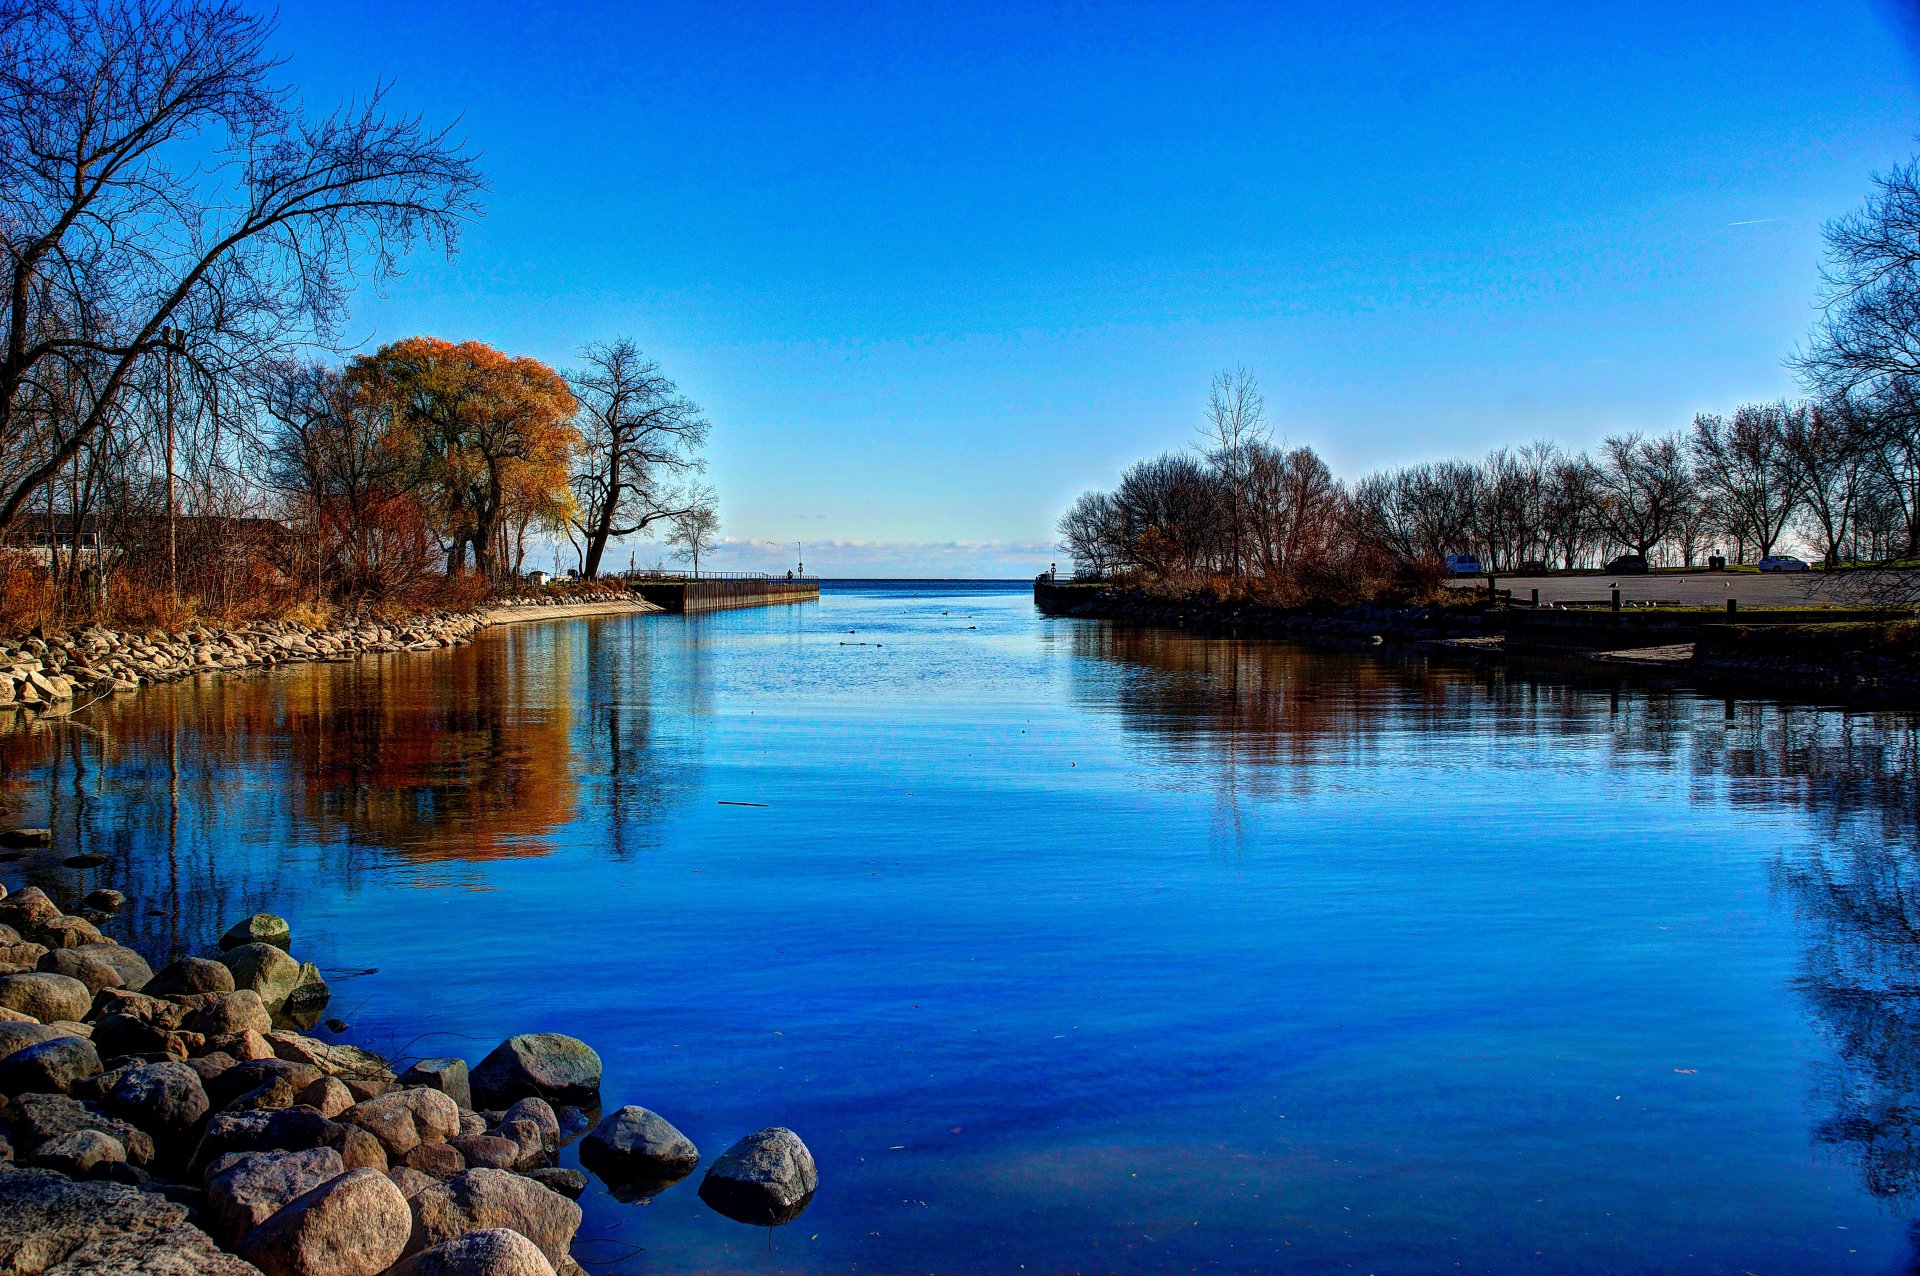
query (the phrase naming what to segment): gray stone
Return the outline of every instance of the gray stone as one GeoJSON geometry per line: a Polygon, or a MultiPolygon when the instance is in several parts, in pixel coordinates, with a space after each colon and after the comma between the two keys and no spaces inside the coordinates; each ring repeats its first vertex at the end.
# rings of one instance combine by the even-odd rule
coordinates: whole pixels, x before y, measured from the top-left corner
{"type": "Polygon", "coordinates": [[[347,1172],[338,1152],[330,1148],[316,1148],[295,1152],[253,1152],[224,1157],[212,1167],[207,1177],[205,1214],[210,1232],[231,1246],[295,1198],[347,1172]]]}
{"type": "Polygon", "coordinates": [[[50,949],[36,963],[36,971],[61,975],[78,980],[88,987],[90,994],[96,994],[105,989],[123,987],[125,982],[119,970],[97,951],[105,945],[90,948],[50,949]]]}
{"type": "Polygon", "coordinates": [[[465,1162],[465,1167],[513,1170],[520,1168],[523,1151],[519,1145],[505,1138],[484,1134],[475,1136],[463,1136],[453,1139],[450,1145],[458,1150],[465,1162]]]}
{"type": "Polygon", "coordinates": [[[210,1104],[199,1074],[184,1062],[170,1061],[136,1066],[122,1075],[109,1092],[104,1103],[108,1110],[162,1139],[177,1138],[193,1128],[208,1111],[210,1104]]]}
{"type": "Polygon", "coordinates": [[[699,1195],[714,1210],[736,1221],[766,1226],[788,1223],[806,1208],[817,1187],[817,1171],[811,1153],[793,1131],[776,1126],[750,1134],[728,1149],[709,1169],[700,1186],[699,1195]]]}
{"type": "Polygon", "coordinates": [[[406,1251],[412,1255],[473,1231],[503,1227],[512,1229],[531,1240],[552,1264],[566,1259],[583,1215],[579,1205],[523,1175],[494,1169],[472,1169],[442,1184],[420,1190],[412,1199],[413,1227],[406,1251]]]}
{"type": "Polygon", "coordinates": [[[302,967],[283,948],[267,943],[245,943],[224,951],[219,959],[232,973],[235,990],[249,989],[255,992],[269,1012],[281,1009],[300,981],[302,967]]]}
{"type": "Polygon", "coordinates": [[[28,1159],[32,1164],[75,1177],[85,1177],[102,1163],[127,1161],[125,1146],[109,1135],[98,1130],[86,1129],[64,1134],[39,1144],[28,1159]]]}
{"type": "Polygon", "coordinates": [[[410,1201],[421,1190],[434,1184],[438,1181],[426,1174],[411,1167],[402,1165],[391,1167],[387,1175],[410,1201]]]}
{"type": "Polygon", "coordinates": [[[249,988],[231,992],[203,994],[193,1000],[193,1007],[182,1021],[182,1030],[201,1033],[209,1037],[249,1031],[265,1034],[272,1029],[271,1016],[258,994],[249,988]]]}
{"type": "Polygon", "coordinates": [[[471,1108],[473,1104],[468,1065],[465,1060],[452,1057],[439,1057],[420,1060],[405,1071],[398,1079],[400,1085],[431,1088],[446,1094],[461,1108],[471,1108]]]}
{"type": "Polygon", "coordinates": [[[63,1030],[35,1021],[0,1021],[0,1060],[25,1047],[66,1035],[63,1030]]]}
{"type": "Polygon", "coordinates": [[[326,1118],[336,1117],[354,1105],[355,1099],[343,1082],[333,1076],[324,1076],[302,1089],[297,1097],[299,1103],[313,1108],[326,1118]]]}
{"type": "Polygon", "coordinates": [[[126,897],[122,892],[109,888],[101,888],[90,892],[82,902],[89,907],[111,912],[116,911],[125,906],[126,897]]]}
{"type": "Polygon", "coordinates": [[[407,1244],[411,1225],[408,1202],[398,1187],[383,1173],[368,1169],[352,1170],[295,1198],[243,1237],[236,1250],[268,1276],[377,1276],[398,1261],[407,1244]]]}
{"type": "Polygon", "coordinates": [[[30,1015],[44,1024],[59,1020],[83,1020],[91,1009],[94,991],[81,981],[66,975],[37,972],[0,976],[0,1005],[30,1015]]]}
{"type": "Polygon", "coordinates": [[[122,978],[122,986],[128,990],[138,992],[143,990],[153,977],[153,971],[144,958],[137,951],[118,944],[94,945],[80,951],[106,961],[118,971],[122,978]]]}
{"type": "Polygon", "coordinates": [[[268,943],[283,949],[290,948],[291,940],[290,927],[284,919],[271,914],[258,913],[234,925],[220,938],[219,947],[224,951],[252,943],[268,943]]]}
{"type": "Polygon", "coordinates": [[[591,1104],[597,1102],[603,1067],[597,1054],[585,1043],[562,1034],[538,1033],[512,1036],[486,1056],[471,1077],[473,1095],[480,1107],[499,1108],[525,1097],[540,1097],[554,1104],[591,1104]]]}
{"type": "Polygon", "coordinates": [[[159,971],[142,991],[154,996],[181,996],[234,991],[233,977],[229,969],[218,961],[194,957],[182,957],[159,971]]]}
{"type": "Polygon", "coordinates": [[[629,1105],[608,1114],[579,1144],[581,1164],[612,1186],[646,1187],[665,1186],[687,1176],[699,1163],[699,1154],[694,1144],[668,1121],[646,1108],[629,1105]]]}
{"type": "Polygon", "coordinates": [[[0,1174],[0,1272],[48,1276],[251,1276],[259,1276],[255,1267],[218,1251],[207,1236],[188,1223],[188,1208],[156,1194],[108,1182],[74,1182],[49,1170],[23,1169],[0,1174]]]}
{"type": "Polygon", "coordinates": [[[392,1276],[555,1276],[555,1268],[533,1242],[516,1231],[504,1227],[471,1232],[412,1255],[395,1268],[392,1276]]]}
{"type": "Polygon", "coordinates": [[[0,922],[16,928],[22,933],[60,915],[60,909],[39,887],[29,886],[0,901],[0,922]]]}
{"type": "Polygon", "coordinates": [[[67,1093],[80,1082],[101,1073],[101,1062],[92,1041],[80,1037],[62,1036],[25,1047],[0,1060],[0,1094],[17,1095],[28,1093],[67,1093]]]}
{"type": "Polygon", "coordinates": [[[587,1178],[581,1171],[564,1167],[546,1167],[523,1171],[525,1176],[571,1199],[577,1200],[584,1192],[587,1186],[587,1178]]]}
{"type": "Polygon", "coordinates": [[[104,937],[92,923],[83,918],[60,914],[42,923],[29,932],[27,938],[51,948],[75,948],[105,943],[104,937]]]}
{"type": "Polygon", "coordinates": [[[15,1129],[24,1148],[30,1150],[52,1139],[80,1130],[96,1130],[111,1136],[125,1148],[129,1162],[142,1167],[150,1165],[156,1156],[152,1137],[131,1124],[100,1112],[66,1095],[54,1094],[27,1094],[16,1097],[12,1102],[15,1129]]]}
{"type": "Polygon", "coordinates": [[[341,1120],[364,1128],[376,1136],[390,1157],[400,1157],[422,1143],[444,1143],[459,1134],[460,1122],[458,1105],[448,1096],[436,1090],[416,1087],[392,1092],[357,1104],[341,1115],[341,1120]]]}

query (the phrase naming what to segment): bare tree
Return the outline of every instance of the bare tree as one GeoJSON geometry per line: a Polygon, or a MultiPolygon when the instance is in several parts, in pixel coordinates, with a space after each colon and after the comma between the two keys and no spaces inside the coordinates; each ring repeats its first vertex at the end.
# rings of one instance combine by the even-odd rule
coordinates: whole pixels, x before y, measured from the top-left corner
{"type": "Polygon", "coordinates": [[[0,532],[64,468],[111,426],[140,362],[161,351],[172,328],[185,358],[207,375],[228,374],[297,339],[331,333],[354,281],[387,274],[417,241],[451,245],[462,220],[476,212],[481,181],[472,160],[439,129],[384,113],[378,89],[366,103],[310,117],[273,77],[277,64],[265,51],[271,20],[230,0],[0,0],[0,236],[5,237],[5,308],[0,314],[0,532]],[[84,370],[87,394],[70,411],[56,410],[44,388],[59,370],[84,370]]]}
{"type": "Polygon", "coordinates": [[[1822,313],[1809,347],[1794,358],[1794,364],[1811,383],[1830,393],[1875,390],[1920,376],[1920,159],[1873,178],[1875,190],[1861,209],[1826,225],[1827,260],[1823,268],[1822,313]]]}
{"type": "Polygon", "coordinates": [[[1597,468],[1584,453],[1572,456],[1563,456],[1552,464],[1543,498],[1542,516],[1543,546],[1550,555],[1557,554],[1563,567],[1570,570],[1585,564],[1594,552],[1599,528],[1600,476],[1597,468]]]}
{"type": "Polygon", "coordinates": [[[1697,497],[1684,446],[1678,435],[1653,438],[1631,433],[1605,438],[1598,474],[1599,497],[1595,508],[1599,527],[1617,542],[1644,557],[1674,532],[1684,507],[1697,497]]]}
{"type": "Polygon", "coordinates": [[[585,443],[577,455],[571,479],[580,513],[573,524],[582,541],[582,574],[589,579],[598,576],[608,541],[637,534],[654,523],[688,513],[700,490],[690,482],[706,466],[701,453],[712,428],[697,404],[684,396],[630,338],[583,347],[585,366],[567,377],[581,408],[577,423],[585,443]]]}
{"type": "Polygon", "coordinates": [[[1081,494],[1061,517],[1058,524],[1059,548],[1071,558],[1078,574],[1097,579],[1106,579],[1125,560],[1124,523],[1112,496],[1104,492],[1091,491],[1081,494]]]}
{"type": "Polygon", "coordinates": [[[1224,570],[1237,574],[1241,568],[1250,511],[1249,491],[1253,450],[1266,442],[1269,430],[1264,397],[1252,372],[1242,365],[1231,371],[1218,373],[1212,381],[1201,428],[1202,451],[1219,476],[1222,496],[1224,570]]]}
{"type": "Polygon", "coordinates": [[[718,545],[720,522],[715,495],[710,487],[694,492],[688,507],[668,518],[669,533],[665,540],[677,560],[690,562],[693,573],[698,576],[701,555],[718,545]]]}
{"type": "Polygon", "coordinates": [[[1724,525],[1744,544],[1751,542],[1762,558],[1769,556],[1801,500],[1786,448],[1789,418],[1799,417],[1805,410],[1782,403],[1741,405],[1729,419],[1713,414],[1696,415],[1690,443],[1695,481],[1707,503],[1723,513],[1724,525]]]}
{"type": "Polygon", "coordinates": [[[1828,567],[1838,566],[1853,528],[1867,484],[1866,468],[1873,441],[1872,424],[1851,397],[1842,395],[1825,402],[1804,406],[1785,421],[1783,452],[1788,474],[1799,497],[1807,529],[1821,549],[1823,560],[1828,567]]]}

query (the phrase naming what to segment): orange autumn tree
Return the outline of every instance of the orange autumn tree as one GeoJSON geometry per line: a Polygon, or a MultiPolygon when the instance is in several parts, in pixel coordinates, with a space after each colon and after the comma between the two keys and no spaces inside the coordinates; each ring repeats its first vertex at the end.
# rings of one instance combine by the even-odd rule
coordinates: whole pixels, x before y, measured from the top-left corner
{"type": "Polygon", "coordinates": [[[413,337],[389,345],[356,361],[351,375],[377,385],[395,398],[397,422],[414,454],[419,486],[447,546],[448,573],[464,570],[470,551],[474,568],[492,580],[518,565],[509,541],[522,543],[527,522],[563,519],[569,502],[568,463],[581,438],[571,422],[578,405],[561,376],[539,360],[507,355],[483,343],[413,337]]]}

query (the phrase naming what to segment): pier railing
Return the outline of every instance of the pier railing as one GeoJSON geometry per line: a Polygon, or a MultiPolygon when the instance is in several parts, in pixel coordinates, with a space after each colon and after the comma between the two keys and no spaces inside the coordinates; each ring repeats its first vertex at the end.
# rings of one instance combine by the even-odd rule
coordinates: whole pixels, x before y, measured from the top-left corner
{"type": "Polygon", "coordinates": [[[805,583],[818,583],[819,577],[759,572],[672,571],[639,569],[621,573],[619,579],[649,582],[720,581],[757,581],[805,583]]]}

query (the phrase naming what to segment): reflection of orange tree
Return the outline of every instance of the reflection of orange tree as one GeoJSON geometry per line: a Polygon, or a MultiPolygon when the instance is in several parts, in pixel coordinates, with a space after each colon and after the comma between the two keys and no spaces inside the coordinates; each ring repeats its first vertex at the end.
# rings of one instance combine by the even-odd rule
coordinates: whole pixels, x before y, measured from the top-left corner
{"type": "Polygon", "coordinates": [[[301,779],[309,819],[343,826],[354,841],[391,847],[410,858],[479,860],[548,854],[551,829],[574,818],[577,794],[569,745],[567,644],[554,644],[551,654],[559,666],[534,676],[506,642],[483,644],[465,657],[390,661],[354,680],[316,680],[286,699],[284,724],[301,779]]]}

